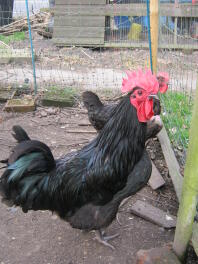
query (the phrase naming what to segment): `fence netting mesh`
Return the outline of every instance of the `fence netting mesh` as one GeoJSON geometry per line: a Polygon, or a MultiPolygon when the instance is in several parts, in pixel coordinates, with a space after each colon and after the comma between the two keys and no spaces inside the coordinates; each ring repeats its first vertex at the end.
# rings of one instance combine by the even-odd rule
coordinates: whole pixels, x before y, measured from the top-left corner
{"type": "MultiPolygon", "coordinates": [[[[147,6],[144,0],[109,0],[104,4],[109,6],[109,13],[104,14],[104,27],[97,27],[102,20],[102,15],[98,18],[96,14],[92,16],[91,25],[87,26],[82,14],[85,10],[83,5],[76,9],[66,5],[60,16],[56,11],[57,5],[62,1],[44,0],[28,0],[35,58],[37,89],[38,94],[47,89],[64,88],[82,90],[93,90],[104,96],[113,96],[119,94],[123,77],[127,69],[133,69],[142,68],[149,65],[148,34],[148,22],[145,11],[147,6]],[[90,45],[78,45],[76,38],[82,41],[85,33],[89,35],[90,45]],[[57,45],[57,34],[65,38],[61,41],[70,40],[71,44],[57,45]],[[72,44],[72,32],[75,32],[75,40],[72,44]],[[126,14],[121,15],[120,9],[125,10],[126,14]],[[127,13],[133,9],[132,16],[127,13]],[[137,7],[137,16],[134,15],[137,7]],[[67,28],[64,23],[69,23],[67,28]],[[143,11],[139,9],[141,4],[143,11]],[[57,23],[60,23],[58,28],[57,23]]],[[[167,71],[170,76],[169,92],[161,98],[163,103],[162,117],[170,138],[176,150],[185,151],[188,145],[188,137],[194,94],[197,82],[198,54],[196,50],[198,46],[198,17],[193,17],[197,4],[187,0],[173,1],[160,1],[158,71],[167,71]],[[169,4],[174,8],[179,8],[183,3],[188,4],[188,17],[173,17],[161,15],[162,10],[169,4]]],[[[0,4],[0,85],[1,91],[7,91],[21,87],[25,87],[31,90],[35,89],[32,66],[32,58],[26,13],[25,0],[9,0],[4,4],[0,4]]],[[[185,155],[181,155],[184,160],[185,155]]]]}

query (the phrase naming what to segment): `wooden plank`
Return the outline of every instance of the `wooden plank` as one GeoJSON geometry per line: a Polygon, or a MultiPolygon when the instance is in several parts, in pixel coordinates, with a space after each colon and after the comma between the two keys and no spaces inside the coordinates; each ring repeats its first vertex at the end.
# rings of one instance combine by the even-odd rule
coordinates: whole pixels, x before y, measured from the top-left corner
{"type": "MultiPolygon", "coordinates": [[[[95,46],[109,48],[142,48],[147,49],[149,48],[148,43],[144,42],[127,42],[129,41],[123,42],[104,42],[104,40],[103,38],[99,38],[100,41],[99,42],[95,39],[92,40],[90,37],[89,42],[90,40],[89,44],[87,39],[86,43],[85,41],[81,41],[80,37],[79,40],[80,41],[76,43],[75,42],[75,46],[81,46],[83,43],[83,45],[91,47],[92,45],[95,46]]],[[[177,45],[177,46],[169,44],[161,44],[159,48],[161,48],[166,49],[164,48],[173,49],[178,49],[176,50],[185,49],[198,50],[198,45],[190,45],[189,47],[184,45],[177,45]]],[[[68,43],[66,38],[54,38],[54,43],[58,45],[59,46],[69,46],[74,45],[70,40],[69,43],[68,43]]],[[[72,41],[76,42],[77,38],[73,38],[72,41]]]]}
{"type": "Polygon", "coordinates": [[[79,5],[73,5],[68,6],[64,5],[58,5],[54,7],[55,16],[56,15],[66,14],[69,15],[81,15],[86,16],[91,14],[93,16],[102,16],[126,15],[141,16],[146,15],[146,4],[123,4],[121,5],[93,5],[83,5],[85,6],[79,5]]]}
{"type": "MultiPolygon", "coordinates": [[[[146,4],[116,4],[112,5],[60,5],[56,5],[54,8],[55,15],[67,15],[81,15],[85,16],[89,15],[98,16],[104,15],[105,16],[146,16],[147,12],[146,11],[146,4]]],[[[181,4],[180,3],[179,8],[175,8],[175,4],[161,4],[160,9],[160,15],[162,16],[179,17],[198,17],[198,5],[181,4]]]]}
{"type": "Polygon", "coordinates": [[[67,26],[80,27],[78,26],[84,27],[88,27],[86,26],[92,27],[96,27],[96,26],[100,27],[104,27],[105,25],[105,16],[87,16],[89,17],[81,16],[65,16],[61,15],[63,16],[55,16],[54,21],[54,26],[67,26]]]}
{"type": "Polygon", "coordinates": [[[55,5],[100,5],[104,4],[104,5],[106,4],[106,0],[55,0],[55,5]]]}
{"type": "Polygon", "coordinates": [[[63,27],[54,27],[54,31],[53,36],[56,38],[61,37],[65,38],[63,37],[69,38],[67,37],[80,38],[86,38],[84,37],[91,38],[104,38],[104,27],[64,27],[64,30],[63,27]]]}
{"type": "Polygon", "coordinates": [[[156,224],[165,228],[172,228],[176,226],[176,217],[169,214],[145,202],[138,200],[132,207],[130,210],[131,212],[132,213],[145,219],[155,224],[156,224]]]}
{"type": "Polygon", "coordinates": [[[69,38],[53,38],[53,42],[58,46],[69,46],[73,45],[78,46],[104,46],[104,38],[78,38],[73,37],[69,38]]]}
{"type": "MultiPolygon", "coordinates": [[[[0,49],[0,64],[6,64],[12,62],[20,63],[25,62],[29,62],[29,64],[32,60],[31,52],[27,49],[0,49]]],[[[37,56],[34,57],[37,59],[37,56]]]]}
{"type": "Polygon", "coordinates": [[[160,6],[160,15],[162,16],[179,17],[198,17],[198,5],[186,4],[178,4],[177,8],[174,3],[172,4],[161,3],[160,6]]]}
{"type": "Polygon", "coordinates": [[[149,180],[149,184],[152,189],[155,190],[163,186],[164,184],[165,186],[165,182],[163,178],[153,162],[152,163],[152,172],[151,176],[149,180]]]}
{"type": "Polygon", "coordinates": [[[160,142],[161,146],[164,156],[165,160],[169,170],[169,175],[170,175],[176,192],[178,200],[180,200],[182,191],[183,178],[181,174],[180,173],[180,167],[174,153],[173,149],[172,149],[170,141],[166,131],[164,127],[162,129],[157,136],[160,142]]]}
{"type": "MultiPolygon", "coordinates": [[[[111,41],[113,42],[105,42],[104,45],[106,47],[116,48],[115,47],[129,48],[133,47],[134,48],[149,48],[148,43],[144,42],[131,42],[129,41],[115,42],[111,41]]],[[[166,49],[178,49],[176,50],[184,49],[189,50],[187,49],[194,50],[198,50],[198,44],[191,45],[187,45],[177,44],[178,45],[172,44],[159,44],[159,48],[166,49]]]]}

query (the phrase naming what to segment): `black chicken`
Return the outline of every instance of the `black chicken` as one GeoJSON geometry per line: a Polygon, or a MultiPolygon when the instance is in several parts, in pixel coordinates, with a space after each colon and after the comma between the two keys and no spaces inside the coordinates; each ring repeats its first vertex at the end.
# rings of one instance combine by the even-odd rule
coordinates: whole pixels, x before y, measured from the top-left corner
{"type": "MultiPolygon", "coordinates": [[[[97,131],[99,132],[104,126],[109,119],[112,113],[117,105],[116,103],[105,105],[101,102],[100,98],[94,93],[90,91],[85,91],[87,92],[83,92],[82,97],[84,105],[86,108],[88,112],[88,117],[90,122],[97,131]]],[[[160,118],[153,118],[147,122],[146,139],[147,140],[156,136],[162,128],[163,126],[161,121],[160,118]]],[[[158,115],[159,115],[161,111],[161,107],[160,102],[158,99],[154,98],[154,110],[157,116],[158,115]]]]}
{"type": "MultiPolygon", "coordinates": [[[[128,196],[136,192],[146,184],[151,174],[151,163],[145,150],[146,130],[146,122],[139,122],[137,115],[138,112],[131,102],[131,98],[135,99],[135,93],[142,88],[137,87],[131,92],[122,98],[121,102],[115,107],[110,116],[108,121],[100,132],[97,137],[79,151],[67,154],[62,158],[55,160],[48,146],[43,143],[36,140],[31,140],[27,134],[21,127],[17,126],[13,127],[15,137],[19,143],[14,149],[8,160],[2,162],[7,162],[7,167],[0,180],[0,192],[3,198],[3,202],[10,206],[14,204],[21,207],[24,213],[30,210],[50,210],[57,213],[61,218],[67,221],[74,227],[85,230],[101,229],[111,223],[116,215],[120,202],[128,196]]],[[[108,244],[104,237],[103,243],[108,244]]],[[[149,100],[152,101],[149,94],[149,100]]]]}

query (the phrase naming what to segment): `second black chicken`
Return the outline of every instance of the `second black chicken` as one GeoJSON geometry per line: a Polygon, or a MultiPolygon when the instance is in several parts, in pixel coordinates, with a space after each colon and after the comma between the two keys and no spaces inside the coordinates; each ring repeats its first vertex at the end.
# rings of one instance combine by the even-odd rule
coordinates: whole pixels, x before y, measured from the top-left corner
{"type": "MultiPolygon", "coordinates": [[[[93,92],[89,91],[85,91],[87,92],[83,92],[82,97],[84,105],[86,108],[88,112],[88,117],[90,122],[93,126],[98,132],[102,130],[104,126],[109,119],[112,113],[117,105],[116,103],[112,103],[105,105],[103,104],[98,96],[98,95],[93,92]]],[[[153,118],[147,122],[146,139],[147,140],[154,137],[159,133],[163,126],[159,116],[158,118],[155,117],[153,118]]],[[[155,115],[160,115],[161,109],[161,107],[159,99],[155,98],[154,99],[154,107],[155,115]]]]}

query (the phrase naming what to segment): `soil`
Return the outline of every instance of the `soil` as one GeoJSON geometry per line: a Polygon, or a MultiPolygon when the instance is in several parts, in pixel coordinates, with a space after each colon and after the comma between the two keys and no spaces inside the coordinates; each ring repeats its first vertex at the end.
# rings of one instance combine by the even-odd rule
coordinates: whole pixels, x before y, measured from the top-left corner
{"type": "MultiPolygon", "coordinates": [[[[122,79],[126,70],[131,69],[143,68],[147,65],[148,67],[149,50],[137,48],[136,49],[112,48],[87,48],[71,46],[72,47],[56,47],[52,40],[45,39],[33,31],[33,41],[35,52],[37,56],[36,65],[36,72],[38,89],[41,90],[51,86],[64,87],[69,87],[98,90],[110,89],[116,92],[120,90],[122,79]]],[[[162,49],[158,54],[158,59],[159,71],[169,71],[171,78],[170,85],[170,89],[179,91],[192,93],[196,88],[197,72],[198,51],[193,51],[192,54],[184,54],[183,52],[174,50],[171,51],[162,49]]],[[[16,61],[6,64],[0,72],[0,84],[4,84],[6,87],[20,85],[27,81],[32,88],[33,86],[32,64],[25,62],[18,63],[16,61]]],[[[27,32],[25,41],[17,41],[9,43],[9,46],[14,49],[19,49],[23,53],[25,49],[30,49],[28,34],[27,32]]]]}
{"type": "MultiPolygon", "coordinates": [[[[30,212],[25,215],[20,208],[8,208],[0,202],[0,264],[39,264],[37,263],[59,264],[135,264],[135,256],[137,251],[141,249],[148,249],[162,246],[173,241],[174,235],[174,229],[165,229],[149,222],[130,213],[130,206],[138,199],[145,201],[171,214],[176,215],[178,208],[178,203],[163,155],[157,138],[150,140],[147,146],[148,151],[158,169],[166,182],[166,185],[157,191],[153,191],[148,185],[135,195],[131,197],[123,207],[121,207],[118,215],[121,225],[115,220],[106,230],[106,234],[119,233],[119,237],[111,242],[117,249],[113,251],[93,240],[95,233],[85,233],[70,227],[69,224],[61,220],[55,215],[47,211],[30,212]]],[[[76,108],[63,108],[65,109],[38,107],[35,112],[20,114],[2,112],[3,105],[0,105],[0,159],[6,159],[15,143],[11,135],[11,129],[13,125],[20,124],[27,131],[31,138],[38,139],[49,145],[55,157],[59,157],[67,152],[77,150],[96,136],[96,131],[90,126],[85,109],[80,105],[76,108]]],[[[191,264],[198,263],[195,253],[191,249],[186,263],[191,264]]]]}

